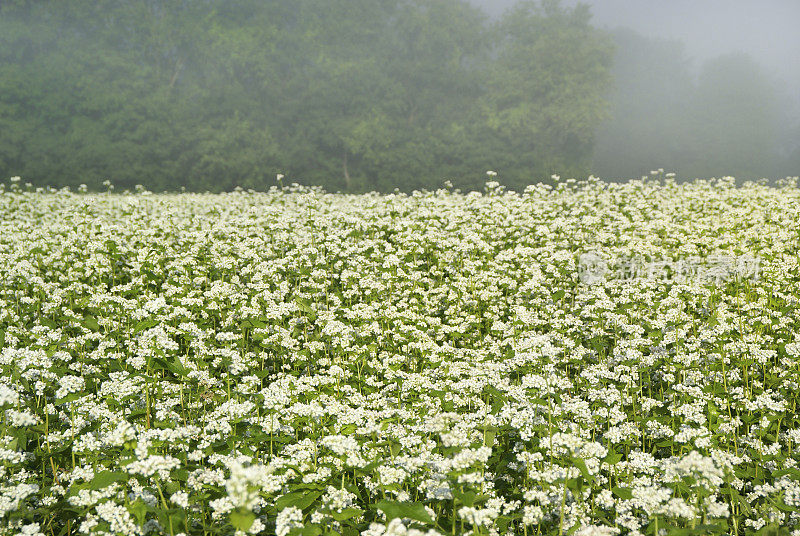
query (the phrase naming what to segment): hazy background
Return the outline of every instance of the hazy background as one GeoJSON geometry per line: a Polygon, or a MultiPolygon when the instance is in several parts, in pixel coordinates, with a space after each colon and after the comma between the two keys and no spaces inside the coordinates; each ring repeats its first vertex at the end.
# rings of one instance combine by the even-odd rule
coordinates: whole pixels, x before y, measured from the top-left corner
{"type": "MultiPolygon", "coordinates": [[[[652,167],[685,172],[684,176],[728,173],[744,178],[800,174],[800,159],[795,157],[782,166],[777,160],[797,152],[800,142],[800,33],[800,0],[565,0],[564,5],[586,4],[591,8],[592,24],[615,35],[617,50],[614,87],[609,94],[612,117],[600,125],[592,170],[603,177],[634,177],[652,167]],[[721,135],[696,151],[709,158],[706,165],[691,156],[695,149],[680,145],[677,118],[665,116],[679,112],[680,103],[701,72],[722,58],[751,57],[753,76],[760,71],[765,84],[762,102],[751,102],[750,106],[759,110],[755,118],[764,120],[763,101],[772,101],[778,132],[766,133],[770,126],[758,125],[740,135],[759,146],[767,135],[776,139],[778,157],[760,147],[736,158],[733,150],[726,154],[708,154],[726,143],[737,150],[739,145],[721,135]],[[636,67],[636,63],[647,64],[652,60],[652,72],[636,67]],[[650,59],[636,53],[638,47],[649,49],[650,59]],[[666,90],[684,95],[671,100],[666,90]],[[678,69],[678,62],[684,63],[685,69],[678,69]],[[745,164],[749,158],[755,165],[745,164]],[[625,144],[631,148],[626,155],[625,144]]],[[[469,0],[497,19],[517,2],[513,0],[469,0]]],[[[729,125],[742,122],[749,115],[747,110],[731,111],[729,125]]],[[[730,72],[729,84],[746,87],[751,80],[737,80],[736,73],[730,72]]],[[[745,79],[745,70],[738,74],[745,79]]]]}
{"type": "MultiPolygon", "coordinates": [[[[796,28],[800,19],[800,2],[793,0],[582,0],[591,7],[593,24],[608,29],[627,27],[645,36],[679,40],[684,43],[689,57],[700,61],[731,52],[745,52],[774,72],[784,74],[787,82],[793,82],[800,98],[800,35],[796,28]]],[[[469,0],[496,18],[514,4],[515,0],[469,0]]],[[[568,0],[564,5],[575,5],[578,0],[568,0]]]]}
{"type": "Polygon", "coordinates": [[[383,191],[440,188],[446,179],[461,189],[481,189],[490,168],[507,187],[518,190],[557,174],[566,177],[636,178],[660,167],[682,179],[730,175],[740,179],[775,178],[800,174],[800,3],[793,0],[589,0],[585,1],[383,0],[9,0],[0,2],[0,180],[17,175],[36,186],[105,188],[104,180],[122,190],[141,185],[152,190],[228,190],[237,186],[262,190],[275,184],[276,173],[285,175],[284,181],[321,185],[331,191],[383,191]]]}

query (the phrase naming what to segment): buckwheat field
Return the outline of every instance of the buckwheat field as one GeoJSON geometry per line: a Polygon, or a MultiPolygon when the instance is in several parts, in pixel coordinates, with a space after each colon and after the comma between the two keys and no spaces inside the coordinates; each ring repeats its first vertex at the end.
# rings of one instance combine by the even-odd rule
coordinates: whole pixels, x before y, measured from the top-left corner
{"type": "Polygon", "coordinates": [[[444,190],[387,195],[342,195],[301,187],[224,194],[80,193],[7,186],[0,192],[0,521],[4,535],[411,535],[800,535],[800,419],[798,413],[800,358],[800,191],[795,178],[772,186],[721,179],[678,184],[661,176],[620,184],[587,180],[510,192],[490,181],[482,194],[444,190]]]}

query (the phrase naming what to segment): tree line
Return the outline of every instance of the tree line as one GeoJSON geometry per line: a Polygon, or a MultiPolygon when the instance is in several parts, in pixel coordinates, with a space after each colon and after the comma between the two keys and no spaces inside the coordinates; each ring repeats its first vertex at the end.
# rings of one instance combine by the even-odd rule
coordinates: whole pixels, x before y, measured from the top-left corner
{"type": "Polygon", "coordinates": [[[613,125],[626,119],[620,77],[628,76],[617,60],[625,40],[593,27],[588,6],[566,7],[557,0],[521,1],[497,21],[462,0],[40,0],[0,1],[0,176],[18,175],[36,185],[100,188],[107,179],[119,190],[141,185],[153,191],[181,189],[219,191],[237,187],[263,189],[273,186],[279,173],[289,182],[321,185],[330,191],[383,191],[439,188],[446,179],[462,190],[482,188],[486,170],[496,170],[507,187],[515,189],[554,175],[581,177],[606,165],[631,130],[613,125]]]}

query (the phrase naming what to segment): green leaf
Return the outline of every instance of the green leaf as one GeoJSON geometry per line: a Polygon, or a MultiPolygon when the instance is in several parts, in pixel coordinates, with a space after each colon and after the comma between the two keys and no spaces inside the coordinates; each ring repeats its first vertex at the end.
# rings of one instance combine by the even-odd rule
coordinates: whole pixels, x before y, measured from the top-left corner
{"type": "Polygon", "coordinates": [[[35,433],[42,434],[46,434],[47,432],[47,427],[43,424],[38,424],[40,425],[36,425],[28,427],[27,426],[27,430],[35,433]]]}
{"type": "Polygon", "coordinates": [[[419,503],[408,503],[386,500],[381,500],[372,507],[384,512],[388,520],[396,518],[407,518],[430,525],[434,525],[434,521],[426,510],[423,504],[419,503]]]}
{"type": "Polygon", "coordinates": [[[128,473],[122,472],[103,471],[94,475],[89,484],[89,489],[95,490],[99,490],[107,487],[113,483],[118,482],[127,482],[130,477],[128,473]]]}
{"type": "Polygon", "coordinates": [[[489,447],[493,447],[495,442],[496,436],[498,431],[498,427],[484,427],[484,441],[485,445],[489,447]]]}
{"type": "Polygon", "coordinates": [[[317,524],[306,524],[303,528],[301,532],[302,536],[319,536],[322,532],[322,528],[317,524]]]}
{"type": "Polygon", "coordinates": [[[339,522],[345,521],[357,516],[363,514],[363,510],[356,508],[347,508],[339,512],[332,512],[331,516],[335,520],[339,522]]]}
{"type": "Polygon", "coordinates": [[[790,532],[787,528],[772,524],[766,526],[761,528],[756,534],[758,536],[789,536],[790,532]]]}
{"type": "Polygon", "coordinates": [[[146,319],[139,322],[135,326],[133,331],[137,333],[151,328],[157,325],[159,322],[155,319],[146,319]]]}
{"type": "Polygon", "coordinates": [[[632,499],[633,495],[632,494],[632,490],[629,488],[617,487],[612,488],[612,493],[617,496],[623,499],[632,499]]]}
{"type": "Polygon", "coordinates": [[[619,462],[622,458],[622,454],[617,452],[613,450],[610,450],[604,460],[604,462],[610,465],[613,465],[619,462]]]}
{"type": "Polygon", "coordinates": [[[790,475],[796,478],[796,479],[800,479],[800,470],[796,468],[788,468],[786,469],[782,469],[778,471],[772,473],[773,478],[779,478],[783,476],[790,475]]]}
{"type": "Polygon", "coordinates": [[[576,457],[571,457],[571,461],[580,471],[584,479],[588,482],[593,482],[593,476],[589,472],[584,460],[580,458],[576,457]]]}
{"type": "Polygon", "coordinates": [[[169,370],[169,365],[165,359],[158,357],[153,357],[150,363],[150,367],[152,371],[161,370],[169,370]]]}
{"type": "Polygon", "coordinates": [[[687,528],[671,526],[665,527],[669,536],[700,536],[712,534],[721,534],[727,530],[727,526],[712,524],[702,524],[692,528],[687,528]]]}
{"type": "Polygon", "coordinates": [[[513,518],[509,516],[502,515],[495,520],[495,524],[496,524],[501,533],[506,533],[508,526],[513,520],[513,518]]]}
{"type": "Polygon", "coordinates": [[[256,518],[256,515],[250,510],[240,507],[230,513],[230,520],[231,524],[234,528],[245,532],[249,530],[256,518]]]}
{"type": "Polygon", "coordinates": [[[292,506],[296,507],[302,510],[314,503],[318,497],[322,496],[322,491],[311,490],[313,491],[299,491],[291,492],[277,499],[276,503],[276,507],[279,511],[285,508],[292,506]]]}
{"type": "Polygon", "coordinates": [[[186,514],[182,509],[177,508],[165,509],[155,509],[154,511],[159,522],[163,526],[167,529],[167,532],[172,533],[177,532],[178,529],[185,524],[186,514]]]}
{"type": "Polygon", "coordinates": [[[67,403],[81,398],[85,395],[82,393],[71,393],[66,396],[55,400],[53,403],[57,405],[67,403]]]}
{"type": "Polygon", "coordinates": [[[452,493],[455,499],[465,506],[470,507],[474,505],[476,497],[478,492],[472,491],[461,492],[456,490],[452,490],[452,493]]]}
{"type": "Polygon", "coordinates": [[[95,318],[91,316],[85,316],[82,323],[86,328],[96,332],[101,329],[99,324],[95,318]]]}
{"type": "Polygon", "coordinates": [[[261,320],[253,318],[249,318],[251,319],[246,319],[241,322],[241,329],[254,328],[263,329],[267,327],[267,323],[261,320]]]}
{"type": "Polygon", "coordinates": [[[158,357],[153,358],[151,362],[151,367],[153,371],[158,370],[165,370],[177,376],[184,376],[188,375],[188,371],[180,360],[178,356],[174,356],[169,362],[167,359],[158,357]]]}
{"type": "Polygon", "coordinates": [[[173,532],[177,534],[179,527],[185,526],[186,522],[186,513],[183,509],[177,508],[173,508],[168,510],[167,511],[167,522],[166,527],[171,527],[173,532]]]}
{"type": "Polygon", "coordinates": [[[48,318],[43,318],[38,322],[43,326],[48,327],[52,329],[56,329],[59,327],[57,323],[52,320],[48,318]]]}
{"type": "Polygon", "coordinates": [[[183,364],[177,354],[169,363],[169,370],[178,376],[187,376],[189,371],[183,364]]]}
{"type": "Polygon", "coordinates": [[[146,514],[148,509],[146,504],[140,499],[137,499],[135,502],[127,506],[128,511],[133,515],[137,522],[139,526],[143,525],[145,522],[146,514]]]}
{"type": "Polygon", "coordinates": [[[356,425],[354,424],[349,424],[344,426],[343,426],[339,432],[343,435],[351,435],[355,433],[357,429],[356,425]]]}
{"type": "Polygon", "coordinates": [[[578,477],[574,479],[570,479],[566,480],[565,484],[567,488],[576,491],[579,495],[582,491],[584,482],[582,476],[578,476],[578,477]]]}
{"type": "Polygon", "coordinates": [[[359,468],[355,468],[355,470],[358,474],[367,475],[372,473],[374,469],[381,465],[382,461],[378,460],[370,463],[366,466],[359,468]]]}
{"type": "Polygon", "coordinates": [[[507,399],[506,395],[501,391],[491,385],[487,385],[484,389],[484,392],[488,395],[492,402],[492,414],[498,414],[501,410],[507,399]]]}
{"type": "Polygon", "coordinates": [[[299,309],[303,312],[309,314],[315,314],[314,310],[311,306],[309,301],[303,298],[297,297],[295,301],[299,309]]]}

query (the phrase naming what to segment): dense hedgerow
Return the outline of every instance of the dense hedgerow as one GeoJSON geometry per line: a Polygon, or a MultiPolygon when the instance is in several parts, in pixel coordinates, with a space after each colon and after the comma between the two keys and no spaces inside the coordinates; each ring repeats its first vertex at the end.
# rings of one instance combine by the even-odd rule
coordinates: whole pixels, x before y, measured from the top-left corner
{"type": "Polygon", "coordinates": [[[797,413],[800,361],[800,220],[797,181],[774,187],[720,180],[680,184],[653,178],[618,185],[596,181],[532,187],[517,195],[489,182],[485,193],[417,192],[412,195],[340,195],[302,188],[214,195],[92,194],[7,188],[0,192],[0,510],[4,534],[313,534],[575,534],[800,534],[800,418],[797,413]],[[760,260],[758,277],[613,279],[589,285],[578,277],[582,253],[653,260],[752,256],[760,260]]]}

